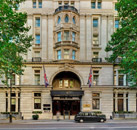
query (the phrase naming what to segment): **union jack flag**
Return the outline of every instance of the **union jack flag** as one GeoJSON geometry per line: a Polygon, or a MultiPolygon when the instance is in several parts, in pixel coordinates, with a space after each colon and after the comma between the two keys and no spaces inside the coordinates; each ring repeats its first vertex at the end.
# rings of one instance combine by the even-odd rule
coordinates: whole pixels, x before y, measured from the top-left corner
{"type": "Polygon", "coordinates": [[[91,66],[90,71],[88,81],[89,87],[93,86],[92,85],[92,68],[91,66]]]}
{"type": "Polygon", "coordinates": [[[47,78],[45,68],[43,64],[44,76],[44,80],[45,86],[46,88],[49,84],[47,78]]]}

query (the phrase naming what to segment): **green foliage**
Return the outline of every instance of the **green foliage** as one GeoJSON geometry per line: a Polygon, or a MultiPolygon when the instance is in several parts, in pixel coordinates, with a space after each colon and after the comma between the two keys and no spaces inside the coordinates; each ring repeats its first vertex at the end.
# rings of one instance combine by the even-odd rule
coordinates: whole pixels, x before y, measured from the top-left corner
{"type": "Polygon", "coordinates": [[[34,111],[31,113],[36,114],[42,114],[42,111],[34,111]]]}
{"type": "Polygon", "coordinates": [[[25,27],[25,25],[27,21],[27,14],[25,13],[17,12],[17,5],[25,0],[1,0],[0,5],[0,73],[1,77],[4,73],[5,76],[5,80],[2,82],[6,85],[9,86],[8,81],[10,79],[12,79],[12,75],[15,74],[19,75],[23,74],[23,70],[22,68],[24,67],[23,62],[25,62],[22,56],[22,55],[26,54],[26,53],[28,49],[31,45],[31,41],[33,40],[32,36],[28,36],[29,27],[25,27]]]}
{"type": "Polygon", "coordinates": [[[123,73],[128,75],[128,79],[130,82],[130,86],[137,86],[137,1],[135,0],[118,0],[118,2],[116,6],[118,11],[118,16],[120,20],[120,27],[111,37],[111,42],[110,40],[106,48],[107,53],[108,52],[111,51],[112,53],[112,54],[108,59],[109,62],[113,62],[114,63],[116,58],[120,57],[122,59],[120,63],[120,66],[122,70],[122,74],[123,73]]]}
{"type": "Polygon", "coordinates": [[[39,116],[40,115],[32,115],[32,119],[34,120],[38,120],[39,116]]]}

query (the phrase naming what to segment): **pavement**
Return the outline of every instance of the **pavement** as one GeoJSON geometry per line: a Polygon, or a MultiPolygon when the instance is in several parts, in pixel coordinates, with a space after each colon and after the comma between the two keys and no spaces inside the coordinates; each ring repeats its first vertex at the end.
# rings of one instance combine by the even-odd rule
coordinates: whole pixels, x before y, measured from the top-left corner
{"type": "MultiPolygon", "coordinates": [[[[58,124],[65,123],[75,123],[75,121],[73,120],[60,120],[58,121],[53,119],[51,120],[42,119],[36,120],[28,119],[24,119],[26,120],[12,120],[12,124],[50,124],[54,123],[52,124],[56,123],[60,123],[58,124]]],[[[125,122],[130,123],[137,123],[137,120],[136,119],[132,120],[134,119],[130,119],[122,120],[124,119],[118,120],[113,120],[111,119],[110,121],[110,119],[105,122],[107,123],[127,123],[125,122]]],[[[0,120],[0,125],[3,124],[10,124],[8,119],[6,120],[0,120]]]]}

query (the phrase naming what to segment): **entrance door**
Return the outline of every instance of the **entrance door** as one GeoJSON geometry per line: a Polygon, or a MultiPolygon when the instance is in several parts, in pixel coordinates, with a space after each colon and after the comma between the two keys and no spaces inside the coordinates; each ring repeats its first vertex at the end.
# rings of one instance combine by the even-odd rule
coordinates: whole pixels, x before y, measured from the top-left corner
{"type": "Polygon", "coordinates": [[[118,99],[118,111],[123,111],[123,99],[118,99]]]}
{"type": "Polygon", "coordinates": [[[53,105],[53,110],[52,108],[53,112],[53,115],[57,115],[56,114],[58,110],[61,114],[62,115],[64,115],[64,113],[69,113],[71,115],[76,115],[80,110],[80,101],[75,101],[67,100],[61,101],[63,100],[57,100],[59,101],[54,100],[53,103],[52,107],[53,105]]]}

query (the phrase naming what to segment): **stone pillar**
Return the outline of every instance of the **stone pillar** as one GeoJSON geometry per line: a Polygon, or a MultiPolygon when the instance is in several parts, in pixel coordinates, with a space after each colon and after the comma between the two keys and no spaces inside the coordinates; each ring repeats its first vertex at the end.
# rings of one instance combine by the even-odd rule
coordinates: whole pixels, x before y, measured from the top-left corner
{"type": "Polygon", "coordinates": [[[124,98],[123,96],[124,100],[124,111],[126,111],[126,93],[124,91],[124,98]]]}
{"type": "Polygon", "coordinates": [[[18,92],[16,90],[16,110],[14,111],[18,112],[18,92]]]}
{"type": "MultiPolygon", "coordinates": [[[[33,35],[34,37],[33,33],[33,29],[32,31],[33,27],[33,16],[32,15],[28,15],[28,26],[31,27],[28,33],[28,35],[33,35]]],[[[28,61],[32,61],[32,45],[29,49],[28,53],[27,54],[27,59],[28,61]]],[[[33,39],[33,41],[34,41],[34,40],[33,39]]]]}
{"type": "Polygon", "coordinates": [[[86,15],[86,60],[91,61],[91,15],[86,15]]]}
{"type": "Polygon", "coordinates": [[[53,60],[53,16],[52,15],[48,15],[48,60],[53,60]]]}
{"type": "Polygon", "coordinates": [[[116,68],[116,84],[118,87],[118,70],[116,68]]]}
{"type": "Polygon", "coordinates": [[[127,85],[126,82],[126,75],[125,73],[123,79],[124,77],[124,84],[122,85],[126,86],[127,85]]]}
{"type": "Polygon", "coordinates": [[[47,52],[48,48],[48,44],[47,46],[48,42],[48,29],[47,16],[43,15],[41,18],[41,28],[42,32],[41,30],[42,38],[42,56],[41,54],[42,58],[42,61],[46,61],[48,56],[48,50],[47,52]]]}
{"type": "Polygon", "coordinates": [[[102,54],[100,54],[102,58],[102,60],[104,60],[106,56],[106,52],[104,51],[106,47],[107,43],[107,25],[108,27],[107,22],[107,16],[106,15],[102,15],[102,22],[100,30],[101,28],[101,42],[100,40],[101,44],[101,47],[102,49],[100,53],[102,54]]]}
{"type": "Polygon", "coordinates": [[[86,52],[85,53],[86,48],[85,47],[85,38],[86,40],[85,34],[85,30],[86,32],[85,27],[85,16],[83,13],[80,17],[80,60],[83,61],[85,60],[85,56],[86,52]]]}
{"type": "Polygon", "coordinates": [[[118,111],[118,93],[116,91],[115,96],[115,111],[118,111]]]}

